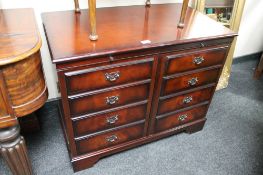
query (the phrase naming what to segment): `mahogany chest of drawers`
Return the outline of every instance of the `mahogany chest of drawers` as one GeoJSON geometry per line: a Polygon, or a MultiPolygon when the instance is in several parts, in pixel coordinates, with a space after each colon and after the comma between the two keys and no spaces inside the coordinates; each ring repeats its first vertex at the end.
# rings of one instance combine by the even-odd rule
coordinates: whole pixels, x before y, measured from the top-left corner
{"type": "Polygon", "coordinates": [[[206,120],[206,114],[213,95],[232,40],[236,34],[205,16],[189,8],[186,15],[185,28],[179,29],[175,21],[179,20],[181,5],[177,4],[153,5],[146,11],[144,6],[106,8],[98,9],[98,33],[100,37],[98,41],[92,41],[88,39],[89,32],[87,11],[83,10],[80,14],[75,14],[74,11],[54,12],[43,14],[44,26],[53,62],[56,66],[61,94],[61,104],[62,124],[71,160],[75,171],[90,167],[102,157],[140,145],[177,133],[185,131],[191,133],[201,130],[206,120]],[[148,44],[143,44],[142,40],[147,40],[148,44]]]}

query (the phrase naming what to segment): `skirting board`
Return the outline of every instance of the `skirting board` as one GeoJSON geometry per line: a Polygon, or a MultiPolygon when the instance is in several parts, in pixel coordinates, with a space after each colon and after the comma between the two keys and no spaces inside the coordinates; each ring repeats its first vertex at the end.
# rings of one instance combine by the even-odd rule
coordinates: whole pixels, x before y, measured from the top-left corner
{"type": "Polygon", "coordinates": [[[234,58],[233,60],[233,64],[243,63],[244,62],[252,60],[259,60],[262,54],[262,52],[258,52],[256,53],[250,54],[234,58]]]}

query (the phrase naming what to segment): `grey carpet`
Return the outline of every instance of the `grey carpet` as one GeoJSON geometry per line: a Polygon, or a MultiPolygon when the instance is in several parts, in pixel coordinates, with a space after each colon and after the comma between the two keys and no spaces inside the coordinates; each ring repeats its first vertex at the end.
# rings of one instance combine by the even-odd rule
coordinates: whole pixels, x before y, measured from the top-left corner
{"type": "MultiPolygon", "coordinates": [[[[260,80],[253,80],[253,69],[256,65],[256,61],[247,61],[249,62],[240,63],[233,65],[232,76],[230,82],[229,87],[216,93],[207,116],[208,119],[203,131],[190,135],[184,133],[177,135],[149,144],[102,159],[92,168],[74,174],[77,175],[263,175],[263,78],[260,80]]],[[[40,118],[42,125],[42,131],[26,136],[28,150],[33,166],[35,174],[42,175],[72,175],[73,171],[70,164],[64,140],[58,118],[58,112],[54,105],[45,106],[40,110],[41,114],[40,118]]],[[[0,174],[10,174],[2,160],[0,160],[0,174]]]]}

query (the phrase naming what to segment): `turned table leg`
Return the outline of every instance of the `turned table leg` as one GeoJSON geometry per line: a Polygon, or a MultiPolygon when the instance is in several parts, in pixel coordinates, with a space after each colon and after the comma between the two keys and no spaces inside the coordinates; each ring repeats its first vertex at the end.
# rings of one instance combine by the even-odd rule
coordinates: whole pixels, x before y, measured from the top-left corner
{"type": "Polygon", "coordinates": [[[183,3],[181,13],[180,20],[178,26],[179,28],[183,28],[185,24],[184,23],[187,10],[188,6],[189,0],[183,0],[183,3]]]}
{"type": "Polygon", "coordinates": [[[13,174],[14,175],[31,175],[33,174],[31,164],[29,160],[25,142],[24,138],[20,135],[20,129],[19,125],[17,125],[12,127],[0,129],[0,152],[13,174]]]}
{"type": "Polygon", "coordinates": [[[75,10],[75,12],[79,13],[80,12],[79,1],[80,0],[74,0],[75,10]]]}
{"type": "Polygon", "coordinates": [[[150,6],[151,4],[151,0],[146,0],[146,6],[150,6]]]}
{"type": "Polygon", "coordinates": [[[89,35],[90,40],[94,41],[98,40],[98,37],[96,29],[96,0],[88,0],[89,7],[89,11],[90,25],[91,32],[90,37],[89,35]]]}

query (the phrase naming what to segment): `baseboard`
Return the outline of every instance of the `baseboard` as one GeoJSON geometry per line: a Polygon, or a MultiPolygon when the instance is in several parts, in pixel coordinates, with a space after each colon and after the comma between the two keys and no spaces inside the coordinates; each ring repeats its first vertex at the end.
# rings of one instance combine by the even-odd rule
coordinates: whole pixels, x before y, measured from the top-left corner
{"type": "Polygon", "coordinates": [[[254,60],[259,60],[262,54],[262,52],[258,52],[256,53],[250,54],[238,57],[235,57],[233,60],[233,64],[243,63],[244,62],[254,60]]]}
{"type": "Polygon", "coordinates": [[[46,103],[58,102],[61,98],[62,97],[58,97],[54,98],[48,99],[46,103]]]}

